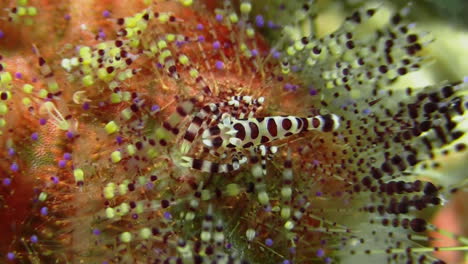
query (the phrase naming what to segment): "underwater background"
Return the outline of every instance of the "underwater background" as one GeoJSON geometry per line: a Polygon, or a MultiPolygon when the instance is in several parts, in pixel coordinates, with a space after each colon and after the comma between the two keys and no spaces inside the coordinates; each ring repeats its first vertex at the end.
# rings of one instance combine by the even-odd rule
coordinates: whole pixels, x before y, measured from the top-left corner
{"type": "Polygon", "coordinates": [[[193,0],[0,0],[0,263],[434,263],[466,263],[468,247],[467,163],[467,129],[468,35],[464,1],[359,1],[305,0],[301,1],[193,0]]]}

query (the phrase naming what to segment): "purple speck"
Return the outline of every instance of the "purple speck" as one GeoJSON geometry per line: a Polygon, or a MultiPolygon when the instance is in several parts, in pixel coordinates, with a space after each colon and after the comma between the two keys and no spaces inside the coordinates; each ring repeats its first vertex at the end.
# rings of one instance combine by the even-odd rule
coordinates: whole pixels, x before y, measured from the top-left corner
{"type": "Polygon", "coordinates": [[[15,161],[10,167],[10,168],[13,172],[17,172],[19,169],[19,167],[17,163],[15,161]]]}
{"type": "Polygon", "coordinates": [[[72,139],[74,136],[73,132],[69,131],[68,132],[67,130],[66,135],[68,139],[72,139]]]}
{"type": "Polygon", "coordinates": [[[312,96],[314,96],[318,94],[318,91],[317,90],[312,88],[312,89],[309,90],[309,94],[312,96]]]}
{"type": "Polygon", "coordinates": [[[276,26],[275,25],[271,20],[267,22],[267,26],[272,29],[276,26]]]}
{"type": "Polygon", "coordinates": [[[58,162],[58,166],[61,168],[64,168],[66,165],[66,160],[61,160],[58,162]]]}
{"type": "Polygon", "coordinates": [[[10,260],[14,260],[15,258],[15,254],[12,252],[8,252],[7,254],[7,258],[10,260]]]}
{"type": "Polygon", "coordinates": [[[40,125],[45,125],[47,122],[48,121],[44,118],[41,118],[39,121],[40,125]]]}
{"type": "Polygon", "coordinates": [[[231,243],[228,243],[225,245],[226,249],[231,249],[232,245],[231,243]]]}
{"type": "Polygon", "coordinates": [[[217,14],[216,16],[216,20],[219,22],[221,22],[223,20],[223,16],[221,14],[217,14]]]}
{"type": "Polygon", "coordinates": [[[319,191],[317,191],[316,194],[317,197],[319,197],[323,195],[323,193],[319,191]]]}
{"type": "Polygon", "coordinates": [[[467,76],[463,78],[463,82],[466,83],[468,83],[468,76],[467,76]]]}
{"type": "Polygon", "coordinates": [[[134,213],[136,214],[132,214],[132,219],[138,219],[138,214],[134,213]]]}
{"type": "Polygon", "coordinates": [[[70,20],[71,19],[71,15],[69,14],[65,14],[64,17],[65,20],[70,20]]]}
{"type": "Polygon", "coordinates": [[[66,160],[71,160],[72,156],[70,153],[66,152],[65,154],[64,152],[63,158],[66,160]]]}
{"type": "Polygon", "coordinates": [[[21,79],[23,77],[22,73],[18,72],[17,73],[16,71],[15,76],[17,79],[21,79]]]}
{"type": "Polygon", "coordinates": [[[285,260],[281,263],[284,264],[290,264],[292,263],[288,260],[285,260]]]}
{"type": "Polygon", "coordinates": [[[327,263],[327,264],[332,262],[332,259],[330,257],[326,257],[328,258],[325,258],[325,263],[327,263]]]}
{"type": "Polygon", "coordinates": [[[313,162],[313,164],[317,166],[320,165],[320,161],[315,159],[311,162],[313,162]]]}
{"type": "Polygon", "coordinates": [[[291,254],[295,254],[296,252],[296,248],[295,247],[291,247],[290,249],[289,247],[289,251],[291,254]]]}
{"type": "Polygon", "coordinates": [[[160,109],[161,108],[157,105],[152,105],[151,110],[153,112],[159,111],[160,109]]]}
{"type": "Polygon", "coordinates": [[[273,54],[273,58],[278,59],[280,58],[281,54],[280,52],[276,51],[274,51],[273,54]]]}
{"type": "Polygon", "coordinates": [[[268,237],[265,241],[265,245],[268,245],[266,246],[271,247],[273,244],[273,240],[269,238],[268,237]]]}
{"type": "Polygon", "coordinates": [[[258,50],[254,49],[250,51],[252,52],[251,53],[253,57],[259,56],[258,55],[258,50]]]}
{"type": "Polygon", "coordinates": [[[110,11],[106,10],[105,9],[102,13],[102,16],[106,18],[110,17],[110,11]]]}
{"type": "Polygon", "coordinates": [[[300,67],[296,65],[294,65],[291,67],[291,71],[294,72],[299,72],[300,71],[300,67]]]}
{"type": "Polygon", "coordinates": [[[204,42],[205,38],[204,36],[199,36],[198,39],[199,42],[204,42]]]}
{"type": "Polygon", "coordinates": [[[320,258],[324,256],[325,254],[324,250],[322,249],[318,249],[316,253],[316,256],[320,258]]]}
{"type": "Polygon", "coordinates": [[[1,29],[0,32],[0,39],[4,37],[4,33],[1,29]]]}
{"type": "Polygon", "coordinates": [[[287,91],[292,91],[293,89],[293,85],[289,83],[286,83],[284,86],[284,90],[287,91]]]}
{"type": "Polygon", "coordinates": [[[164,212],[164,218],[168,220],[171,220],[172,218],[172,216],[170,212],[164,212]]]}
{"type": "Polygon", "coordinates": [[[9,178],[5,178],[6,179],[3,179],[2,183],[4,184],[2,185],[9,186],[11,183],[11,179],[9,178]]]}
{"type": "Polygon", "coordinates": [[[13,148],[9,148],[8,150],[8,154],[11,156],[15,155],[16,152],[15,151],[13,148]]]}
{"type": "Polygon", "coordinates": [[[123,142],[123,138],[121,136],[117,136],[116,138],[116,142],[119,144],[122,144],[123,142]]]}
{"type": "Polygon", "coordinates": [[[201,24],[198,24],[196,28],[198,30],[203,30],[204,28],[205,27],[201,24]]]}
{"type": "Polygon", "coordinates": [[[221,46],[220,42],[219,41],[215,41],[213,44],[213,48],[215,49],[219,49],[221,46]]]}
{"type": "Polygon", "coordinates": [[[88,102],[85,102],[82,107],[84,111],[85,110],[89,110],[90,106],[88,102]]]}
{"type": "Polygon", "coordinates": [[[35,132],[31,135],[31,139],[34,141],[37,141],[39,136],[38,137],[38,133],[36,132],[35,132]]]}
{"type": "Polygon", "coordinates": [[[45,216],[48,215],[48,208],[46,207],[42,207],[40,210],[41,214],[45,216]]]}
{"type": "Polygon", "coordinates": [[[147,190],[152,190],[154,188],[154,184],[152,182],[148,182],[146,185],[147,190]]]}
{"type": "Polygon", "coordinates": [[[365,115],[367,115],[371,113],[371,110],[367,108],[368,109],[365,109],[361,112],[365,115]]]}
{"type": "Polygon", "coordinates": [[[264,20],[263,16],[259,15],[257,15],[255,19],[256,25],[259,27],[263,27],[264,25],[264,20]]]}
{"type": "Polygon", "coordinates": [[[224,67],[224,63],[221,61],[216,61],[215,66],[218,70],[222,70],[224,67]]]}
{"type": "Polygon", "coordinates": [[[100,30],[99,29],[98,35],[100,39],[105,39],[106,37],[106,35],[104,31],[100,30]]]}
{"type": "Polygon", "coordinates": [[[54,184],[58,184],[59,182],[59,178],[55,176],[52,176],[51,179],[52,180],[54,184]]]}
{"type": "Polygon", "coordinates": [[[101,231],[100,230],[96,228],[96,229],[93,230],[93,234],[96,235],[100,235],[101,233],[101,231]]]}
{"type": "Polygon", "coordinates": [[[36,235],[32,235],[30,239],[31,242],[33,243],[37,243],[38,241],[38,237],[36,235]]]}

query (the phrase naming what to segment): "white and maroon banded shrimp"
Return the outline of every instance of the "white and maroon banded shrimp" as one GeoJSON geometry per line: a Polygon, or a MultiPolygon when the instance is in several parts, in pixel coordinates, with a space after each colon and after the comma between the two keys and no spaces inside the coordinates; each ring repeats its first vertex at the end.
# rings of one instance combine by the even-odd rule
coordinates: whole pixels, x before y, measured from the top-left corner
{"type": "Polygon", "coordinates": [[[238,170],[242,164],[247,163],[247,156],[258,154],[262,157],[263,174],[265,174],[265,161],[267,157],[277,152],[276,142],[307,131],[334,132],[340,127],[339,117],[333,114],[312,116],[313,117],[279,116],[255,117],[254,114],[264,101],[263,97],[254,100],[251,96],[234,96],[227,102],[211,103],[203,107],[193,118],[184,136],[184,141],[182,145],[182,154],[188,153],[194,141],[201,138],[205,151],[214,156],[223,157],[231,157],[231,163],[223,163],[195,157],[183,156],[181,165],[206,172],[215,173],[224,173],[238,170]]]}

